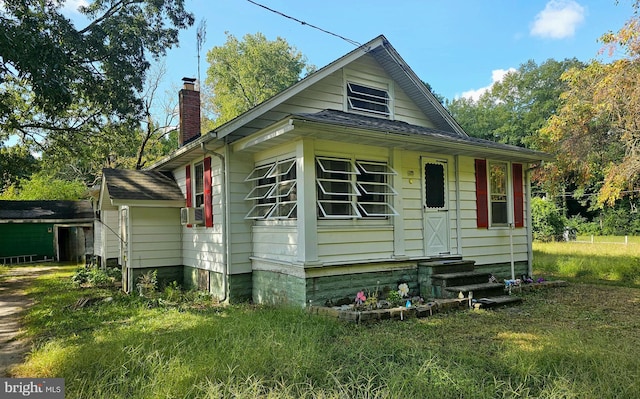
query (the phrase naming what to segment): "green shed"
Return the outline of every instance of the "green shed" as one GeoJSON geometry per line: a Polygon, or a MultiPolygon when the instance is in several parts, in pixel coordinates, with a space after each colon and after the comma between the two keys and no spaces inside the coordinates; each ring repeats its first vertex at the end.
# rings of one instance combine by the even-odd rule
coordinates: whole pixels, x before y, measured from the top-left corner
{"type": "Polygon", "coordinates": [[[94,213],[90,201],[0,201],[0,264],[11,264],[53,260],[60,261],[80,261],[93,252],[93,225],[94,213]]]}

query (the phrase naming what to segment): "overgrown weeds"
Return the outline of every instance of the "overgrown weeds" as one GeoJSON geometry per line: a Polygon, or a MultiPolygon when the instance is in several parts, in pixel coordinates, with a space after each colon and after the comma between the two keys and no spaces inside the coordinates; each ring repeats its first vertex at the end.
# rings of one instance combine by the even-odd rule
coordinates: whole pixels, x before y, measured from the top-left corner
{"type": "Polygon", "coordinates": [[[350,324],[311,315],[300,309],[237,305],[222,307],[209,300],[194,308],[181,301],[190,295],[170,284],[160,296],[164,302],[120,294],[103,288],[74,289],[68,279],[74,269],[62,268],[58,273],[38,279],[31,292],[37,300],[27,319],[27,332],[38,343],[25,363],[13,371],[15,376],[61,377],[66,379],[66,398],[138,398],[161,397],[200,398],[524,398],[596,398],[640,397],[636,360],[640,354],[637,332],[640,328],[640,292],[634,288],[582,284],[526,294],[523,305],[491,311],[465,311],[403,321],[388,321],[366,326],[350,324]],[[72,308],[80,297],[101,298],[84,307],[72,308]]]}

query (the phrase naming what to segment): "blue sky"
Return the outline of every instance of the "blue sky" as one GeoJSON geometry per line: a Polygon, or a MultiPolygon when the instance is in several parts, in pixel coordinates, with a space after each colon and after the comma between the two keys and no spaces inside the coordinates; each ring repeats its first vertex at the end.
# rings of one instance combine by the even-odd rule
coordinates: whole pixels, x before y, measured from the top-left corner
{"type": "MultiPolygon", "coordinates": [[[[617,6],[614,0],[404,0],[395,1],[369,0],[327,0],[317,1],[297,0],[254,0],[259,3],[305,22],[364,44],[380,34],[384,34],[418,76],[432,85],[434,91],[450,99],[464,95],[469,96],[489,86],[506,71],[532,59],[539,64],[550,58],[558,60],[574,57],[586,61],[596,58],[601,47],[597,40],[604,32],[618,30],[632,14],[631,0],[621,0],[617,6]]],[[[320,68],[355,48],[352,44],[259,7],[246,0],[186,0],[187,8],[196,15],[196,24],[180,35],[180,47],[170,51],[166,60],[168,87],[179,86],[182,76],[197,76],[196,27],[202,19],[206,20],[207,35],[203,50],[224,44],[226,31],[239,38],[248,33],[262,32],[271,40],[281,36],[307,56],[309,62],[320,68]]],[[[201,75],[204,80],[207,62],[201,57],[201,75]]]]}
{"type": "MultiPolygon", "coordinates": [[[[381,34],[385,35],[400,54],[421,79],[431,84],[434,90],[448,99],[464,96],[476,96],[501,77],[511,68],[516,68],[531,59],[539,64],[551,58],[558,60],[575,57],[585,62],[598,57],[606,61],[606,56],[598,56],[601,45],[596,41],[604,32],[618,30],[632,14],[631,0],[598,0],[314,0],[254,0],[264,6],[360,43],[364,43],[381,34]]],[[[186,8],[196,15],[196,24],[180,34],[180,47],[170,50],[165,60],[167,73],[163,86],[166,90],[178,90],[183,76],[197,76],[196,30],[200,21],[205,20],[207,33],[201,60],[201,77],[205,78],[207,49],[225,44],[227,31],[239,38],[248,33],[262,32],[270,41],[280,36],[308,57],[308,62],[320,68],[354,49],[353,45],[336,37],[269,11],[246,0],[186,0],[186,8]]],[[[87,0],[67,0],[65,6],[68,15],[73,18],[75,8],[87,0]]]]}

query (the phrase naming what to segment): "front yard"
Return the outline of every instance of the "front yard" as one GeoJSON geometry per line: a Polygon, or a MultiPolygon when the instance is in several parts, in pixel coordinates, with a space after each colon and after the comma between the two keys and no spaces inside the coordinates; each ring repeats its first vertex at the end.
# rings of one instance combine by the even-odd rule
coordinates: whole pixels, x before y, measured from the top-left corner
{"type": "Polygon", "coordinates": [[[177,297],[149,300],[96,288],[73,288],[69,279],[75,267],[60,266],[56,273],[40,278],[30,291],[37,302],[26,318],[26,334],[34,340],[35,348],[25,363],[12,370],[15,377],[65,377],[67,398],[412,398],[505,398],[524,397],[603,398],[640,397],[640,383],[637,378],[640,353],[640,290],[626,279],[615,286],[580,282],[580,277],[570,276],[571,286],[527,293],[519,306],[487,311],[459,311],[425,318],[357,325],[312,315],[298,309],[243,306],[218,307],[204,297],[192,296],[188,302],[178,302],[177,297]]]}

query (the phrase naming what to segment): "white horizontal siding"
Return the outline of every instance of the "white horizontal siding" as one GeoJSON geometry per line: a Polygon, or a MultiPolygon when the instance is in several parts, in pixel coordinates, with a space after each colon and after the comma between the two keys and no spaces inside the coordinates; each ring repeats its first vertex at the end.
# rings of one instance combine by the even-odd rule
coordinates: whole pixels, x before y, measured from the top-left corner
{"type": "Polygon", "coordinates": [[[293,262],[296,260],[298,247],[297,238],[297,225],[286,226],[278,225],[278,222],[273,223],[265,222],[270,224],[253,226],[253,252],[256,257],[285,262],[293,262]]]}
{"type": "Polygon", "coordinates": [[[366,223],[361,223],[360,226],[348,228],[326,227],[319,229],[318,234],[318,252],[320,260],[325,263],[362,262],[383,259],[389,259],[393,257],[393,231],[391,227],[383,226],[375,227],[377,226],[367,227],[363,225],[366,223]]]}
{"type": "MultiPolygon", "coordinates": [[[[510,262],[511,258],[510,233],[509,228],[503,227],[477,228],[477,215],[475,179],[475,167],[474,158],[468,157],[460,157],[460,179],[461,219],[463,256],[476,261],[480,265],[485,264],[510,262]]],[[[526,261],[528,256],[527,233],[526,228],[518,228],[511,231],[511,236],[513,240],[513,255],[514,261],[526,261]]]]}
{"type": "MultiPolygon", "coordinates": [[[[382,81],[391,82],[391,78],[371,55],[366,55],[350,64],[347,68],[336,71],[274,108],[273,113],[282,117],[290,114],[301,113],[313,113],[328,109],[340,110],[345,111],[345,85],[348,76],[356,79],[363,84],[376,85],[382,81]]],[[[394,119],[421,126],[434,127],[434,125],[401,88],[391,83],[391,93],[393,97],[393,109],[394,119]]]]}
{"type": "Polygon", "coordinates": [[[101,213],[101,219],[104,225],[102,227],[102,234],[103,242],[102,246],[103,256],[104,259],[118,258],[120,250],[120,237],[115,233],[120,231],[118,214],[118,210],[103,210],[101,213]]]}
{"type": "Polygon", "coordinates": [[[153,208],[129,207],[130,227],[130,257],[129,262],[132,268],[172,266],[181,265],[180,237],[180,216],[178,208],[153,208]]]}

